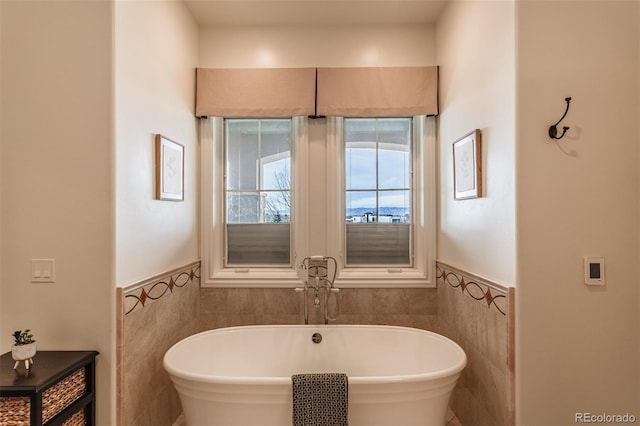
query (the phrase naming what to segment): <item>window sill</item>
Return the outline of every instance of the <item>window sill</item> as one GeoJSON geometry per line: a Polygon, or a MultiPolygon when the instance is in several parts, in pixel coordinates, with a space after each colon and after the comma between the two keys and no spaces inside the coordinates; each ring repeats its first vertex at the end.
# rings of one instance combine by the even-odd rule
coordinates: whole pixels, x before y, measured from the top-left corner
{"type": "Polygon", "coordinates": [[[276,288],[293,288],[302,286],[303,283],[295,270],[288,268],[269,268],[249,267],[245,268],[240,267],[236,268],[227,268],[215,271],[209,276],[202,280],[201,287],[215,287],[276,288]]]}
{"type": "Polygon", "coordinates": [[[410,268],[351,268],[342,270],[335,282],[335,286],[341,288],[411,288],[418,287],[425,288],[436,288],[436,282],[424,273],[416,269],[410,268]]]}
{"type": "MultiPolygon", "coordinates": [[[[305,284],[295,271],[291,269],[261,268],[229,268],[215,272],[209,277],[203,280],[201,286],[205,288],[209,287],[228,288],[291,288],[300,287],[305,284]]],[[[384,269],[362,268],[363,269],[342,270],[333,285],[338,288],[436,288],[436,282],[413,268],[392,268],[384,269]]]]}

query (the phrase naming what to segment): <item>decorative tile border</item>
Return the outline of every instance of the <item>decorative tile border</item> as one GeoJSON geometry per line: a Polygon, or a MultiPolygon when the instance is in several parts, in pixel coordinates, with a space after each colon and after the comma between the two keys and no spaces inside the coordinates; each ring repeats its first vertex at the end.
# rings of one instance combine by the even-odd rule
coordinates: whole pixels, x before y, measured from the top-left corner
{"type": "Polygon", "coordinates": [[[461,270],[441,262],[437,260],[436,265],[437,281],[443,284],[445,283],[454,288],[459,288],[463,294],[465,294],[478,301],[484,301],[489,309],[497,310],[501,314],[507,316],[508,303],[507,296],[509,291],[508,288],[480,277],[461,270]]]}
{"type": "Polygon", "coordinates": [[[127,315],[150,304],[152,302],[172,293],[177,288],[183,288],[196,280],[200,280],[200,262],[198,261],[183,267],[145,280],[126,287],[123,292],[124,298],[124,315],[127,315]]]}

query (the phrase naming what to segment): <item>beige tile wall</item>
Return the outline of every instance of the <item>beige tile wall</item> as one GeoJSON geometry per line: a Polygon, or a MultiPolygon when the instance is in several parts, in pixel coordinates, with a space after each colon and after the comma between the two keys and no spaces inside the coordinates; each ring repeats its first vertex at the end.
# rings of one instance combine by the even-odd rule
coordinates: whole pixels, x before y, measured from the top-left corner
{"type": "MultiPolygon", "coordinates": [[[[436,289],[341,289],[337,295],[329,299],[329,316],[334,324],[382,324],[408,326],[431,330],[435,330],[437,321],[436,289]]],[[[240,288],[201,288],[201,313],[202,329],[210,329],[230,326],[268,324],[304,324],[303,295],[289,288],[281,289],[270,288],[266,289],[240,288]]],[[[318,324],[323,322],[323,310],[313,308],[313,294],[309,293],[309,323],[318,324]]]]}
{"type": "Polygon", "coordinates": [[[177,394],[162,364],[164,353],[176,342],[199,331],[200,277],[199,279],[200,263],[198,262],[124,288],[118,288],[117,361],[117,394],[118,422],[119,426],[155,426],[172,425],[182,411],[177,394]]]}
{"type": "Polygon", "coordinates": [[[514,359],[513,352],[514,342],[513,319],[514,288],[507,288],[445,264],[437,262],[438,278],[437,302],[438,306],[438,332],[457,342],[464,350],[467,355],[468,363],[461,376],[451,399],[451,406],[460,422],[464,425],[490,426],[513,425],[515,416],[514,372],[514,359]]]}

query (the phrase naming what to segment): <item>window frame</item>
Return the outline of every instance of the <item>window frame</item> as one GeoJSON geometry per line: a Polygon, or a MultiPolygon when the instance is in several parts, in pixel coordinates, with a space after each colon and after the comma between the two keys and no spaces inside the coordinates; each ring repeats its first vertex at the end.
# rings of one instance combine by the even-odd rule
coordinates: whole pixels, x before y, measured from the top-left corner
{"type": "MultiPolygon", "coordinates": [[[[412,268],[414,260],[413,237],[413,221],[415,194],[414,182],[412,178],[414,167],[414,146],[416,142],[416,136],[413,127],[413,117],[368,117],[364,120],[373,120],[404,119],[409,121],[411,128],[411,134],[409,143],[410,155],[409,168],[408,172],[409,184],[409,188],[380,188],[379,181],[380,164],[378,161],[380,153],[380,146],[381,142],[378,139],[378,130],[375,131],[376,135],[375,147],[376,153],[376,162],[375,173],[376,177],[375,188],[359,189],[350,189],[346,187],[348,182],[346,170],[347,162],[346,156],[347,152],[347,142],[343,141],[344,168],[343,195],[346,204],[346,199],[349,193],[366,192],[376,192],[376,226],[385,226],[388,224],[380,224],[380,205],[379,200],[381,192],[408,190],[410,195],[409,213],[411,220],[408,225],[409,230],[408,247],[409,261],[405,264],[393,263],[383,264],[359,263],[346,264],[348,260],[347,237],[349,227],[366,227],[371,224],[349,224],[346,220],[346,208],[344,211],[345,220],[344,229],[345,234],[343,247],[345,268],[359,268],[368,267],[377,269],[384,268],[412,268]]],[[[361,118],[342,118],[343,127],[341,135],[344,139],[345,129],[344,125],[346,121],[361,118]]]]}
{"type": "Polygon", "coordinates": [[[412,266],[408,267],[387,265],[375,266],[345,266],[346,247],[345,188],[345,160],[344,117],[327,117],[327,158],[333,161],[327,161],[327,228],[338,232],[327,232],[327,243],[328,255],[336,258],[338,265],[338,277],[335,283],[338,287],[372,288],[435,287],[435,166],[435,117],[413,116],[412,166],[412,212],[411,237],[413,241],[412,252],[412,266]]]}
{"type": "MultiPolygon", "coordinates": [[[[243,263],[233,263],[229,261],[229,225],[234,226],[269,224],[274,224],[271,222],[251,222],[247,223],[237,222],[229,222],[229,193],[256,194],[258,199],[262,193],[269,192],[276,192],[276,190],[270,189],[265,189],[262,187],[265,177],[262,167],[257,168],[256,175],[257,180],[256,185],[256,189],[238,188],[234,189],[229,189],[229,122],[248,121],[253,121],[258,123],[258,159],[260,166],[262,166],[265,158],[261,156],[262,144],[262,127],[265,121],[277,119],[261,118],[224,118],[223,121],[224,130],[222,143],[223,147],[223,194],[222,198],[224,218],[224,222],[223,263],[225,268],[245,268],[249,267],[280,268],[289,268],[295,265],[293,258],[293,253],[292,249],[293,245],[291,220],[293,216],[293,212],[289,211],[289,221],[285,223],[289,228],[289,254],[288,259],[289,265],[281,264],[256,263],[247,265],[243,263]]],[[[279,158],[289,158],[289,175],[291,179],[292,173],[291,171],[292,165],[294,127],[292,118],[280,118],[281,121],[289,120],[289,133],[290,139],[288,155],[278,154],[273,155],[279,158]]],[[[290,200],[293,201],[292,194],[291,180],[286,191],[290,193],[290,200]]],[[[264,211],[261,211],[258,207],[257,217],[264,215],[264,211]]]]}
{"type": "MultiPolygon", "coordinates": [[[[413,267],[374,267],[354,266],[345,268],[343,256],[346,230],[345,207],[345,156],[343,132],[343,117],[326,117],[326,174],[325,189],[326,225],[314,223],[314,226],[324,226],[326,253],[315,253],[334,257],[338,264],[336,286],[347,288],[387,288],[436,287],[435,270],[436,177],[435,168],[436,117],[413,116],[413,142],[412,209],[413,267]],[[337,232],[325,232],[332,229],[337,232]]],[[[291,217],[291,242],[292,266],[286,268],[269,266],[225,267],[223,258],[225,214],[222,199],[224,195],[224,123],[222,117],[208,117],[200,120],[201,160],[201,225],[202,287],[295,288],[303,283],[297,266],[309,253],[310,216],[309,137],[309,118],[292,116],[291,161],[291,194],[292,198],[291,217]]]]}
{"type": "Polygon", "coordinates": [[[291,137],[291,196],[292,200],[290,225],[291,229],[291,265],[287,267],[283,266],[226,266],[224,256],[226,252],[225,219],[225,180],[224,117],[210,117],[201,119],[201,153],[202,217],[201,221],[202,251],[203,256],[201,286],[206,287],[295,287],[301,285],[296,266],[306,254],[308,245],[307,240],[308,231],[307,216],[308,197],[305,190],[308,179],[307,172],[308,152],[307,117],[291,117],[292,132],[291,137]]]}

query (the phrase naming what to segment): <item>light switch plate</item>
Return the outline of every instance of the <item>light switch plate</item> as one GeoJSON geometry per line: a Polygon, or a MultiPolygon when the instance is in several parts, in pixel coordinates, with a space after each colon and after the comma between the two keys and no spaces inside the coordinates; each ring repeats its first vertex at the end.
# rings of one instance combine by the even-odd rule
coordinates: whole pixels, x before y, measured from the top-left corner
{"type": "Polygon", "coordinates": [[[55,259],[32,259],[31,264],[31,282],[38,283],[55,283],[55,259]]]}
{"type": "Polygon", "coordinates": [[[590,285],[605,285],[605,277],[604,258],[600,257],[584,257],[584,264],[585,284],[590,285]]]}

